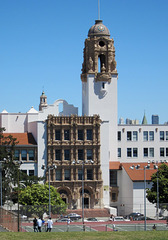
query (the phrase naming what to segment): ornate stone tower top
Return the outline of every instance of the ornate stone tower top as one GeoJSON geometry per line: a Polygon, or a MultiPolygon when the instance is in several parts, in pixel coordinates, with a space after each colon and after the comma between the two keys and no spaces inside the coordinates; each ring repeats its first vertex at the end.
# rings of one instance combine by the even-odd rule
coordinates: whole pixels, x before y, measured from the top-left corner
{"type": "Polygon", "coordinates": [[[44,92],[43,90],[41,97],[40,95],[40,98],[39,111],[41,111],[43,107],[47,107],[47,97],[44,92]]]}
{"type": "Polygon", "coordinates": [[[95,80],[98,81],[110,81],[112,73],[117,75],[115,56],[114,40],[110,38],[110,33],[108,29],[104,24],[103,26],[102,20],[96,20],[94,25],[90,28],[88,33],[88,37],[85,41],[84,55],[84,59],[82,69],[81,80],[85,82],[86,80],[87,82],[87,74],[95,74],[95,80]]]}

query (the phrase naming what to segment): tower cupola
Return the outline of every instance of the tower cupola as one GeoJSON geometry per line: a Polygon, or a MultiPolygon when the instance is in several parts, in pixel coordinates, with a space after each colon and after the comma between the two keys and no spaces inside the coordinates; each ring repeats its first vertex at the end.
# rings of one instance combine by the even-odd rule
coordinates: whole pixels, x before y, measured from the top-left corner
{"type": "Polygon", "coordinates": [[[111,77],[112,73],[113,74],[117,75],[116,65],[115,54],[114,40],[110,38],[110,33],[108,29],[102,22],[102,20],[96,20],[94,25],[89,29],[88,33],[88,37],[85,41],[84,53],[84,57],[82,69],[81,79],[83,82],[86,81],[88,73],[89,74],[94,74],[95,76],[95,80],[98,81],[110,81],[111,77]]]}
{"type": "Polygon", "coordinates": [[[47,97],[44,92],[43,90],[41,97],[40,95],[40,98],[39,111],[41,111],[43,107],[47,107],[47,97]]]}

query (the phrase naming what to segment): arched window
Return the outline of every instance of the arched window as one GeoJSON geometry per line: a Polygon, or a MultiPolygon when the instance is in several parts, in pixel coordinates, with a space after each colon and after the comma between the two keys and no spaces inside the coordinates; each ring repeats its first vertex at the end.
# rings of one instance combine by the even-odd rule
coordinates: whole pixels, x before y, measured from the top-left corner
{"type": "Polygon", "coordinates": [[[104,54],[100,54],[98,57],[98,72],[102,72],[102,69],[103,63],[106,69],[105,56],[104,54]]]}

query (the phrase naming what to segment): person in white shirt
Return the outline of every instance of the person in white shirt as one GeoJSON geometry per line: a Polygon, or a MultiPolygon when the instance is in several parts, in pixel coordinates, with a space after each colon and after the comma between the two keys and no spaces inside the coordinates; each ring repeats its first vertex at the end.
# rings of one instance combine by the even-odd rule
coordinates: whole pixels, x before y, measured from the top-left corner
{"type": "Polygon", "coordinates": [[[42,221],[40,217],[37,221],[38,227],[38,231],[41,232],[42,222],[42,221]]]}
{"type": "Polygon", "coordinates": [[[46,232],[51,232],[52,228],[53,222],[51,218],[49,218],[47,222],[47,228],[46,232]]]}

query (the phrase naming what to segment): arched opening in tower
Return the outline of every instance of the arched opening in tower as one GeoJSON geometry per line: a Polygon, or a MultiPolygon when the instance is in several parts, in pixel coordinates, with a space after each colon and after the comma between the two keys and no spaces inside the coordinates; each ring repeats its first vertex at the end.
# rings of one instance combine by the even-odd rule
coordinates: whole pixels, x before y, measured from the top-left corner
{"type": "Polygon", "coordinates": [[[103,68],[101,67],[105,67],[106,69],[105,59],[105,55],[104,54],[100,54],[98,57],[98,72],[102,72],[102,70],[103,68]]]}

